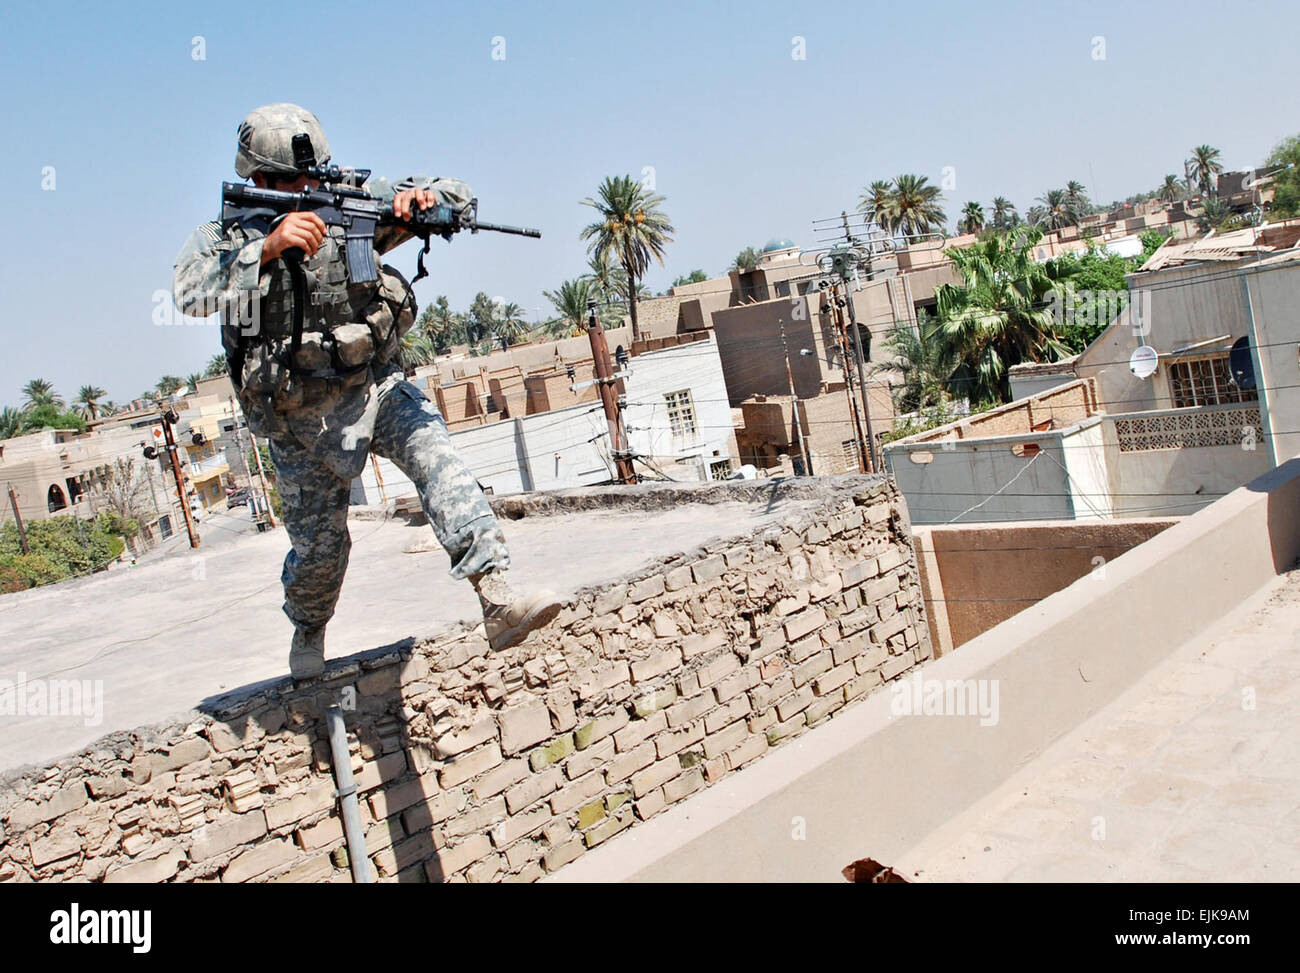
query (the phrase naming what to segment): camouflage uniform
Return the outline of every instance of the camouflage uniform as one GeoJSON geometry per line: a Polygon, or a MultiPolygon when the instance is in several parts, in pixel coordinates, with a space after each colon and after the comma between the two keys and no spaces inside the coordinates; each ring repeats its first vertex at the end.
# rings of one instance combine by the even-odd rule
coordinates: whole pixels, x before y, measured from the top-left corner
{"type": "MultiPolygon", "coordinates": [[[[341,321],[369,326],[358,334],[372,351],[370,360],[342,379],[315,379],[285,369],[285,337],[266,322],[283,321],[282,282],[275,277],[283,261],[260,262],[264,232],[212,222],[199,226],[182,250],[175,264],[174,299],[182,313],[202,315],[223,311],[222,337],[235,384],[252,431],[267,438],[277,470],[284,520],[292,545],[283,565],[284,611],[299,628],[323,626],[334,613],[350,551],[347,514],[351,482],[360,475],[370,452],[392,460],[415,485],[436,537],[452,559],[452,577],[469,578],[508,567],[509,558],[503,534],[476,479],[454,451],[445,424],[435,405],[407,380],[395,359],[399,338],[414,324],[415,304],[408,284],[391,267],[383,266],[378,283],[357,285],[346,280],[341,231],[331,227],[317,254],[302,262],[313,284],[313,312],[325,333],[341,334],[341,321]],[[331,303],[334,317],[328,320],[319,305],[331,303]]],[[[378,198],[390,199],[400,189],[425,187],[452,204],[469,198],[468,187],[456,180],[416,178],[390,187],[380,179],[367,188],[378,198]]],[[[377,256],[411,237],[389,226],[376,235],[377,256]]],[[[303,353],[320,353],[320,346],[304,342],[303,353]]]]}

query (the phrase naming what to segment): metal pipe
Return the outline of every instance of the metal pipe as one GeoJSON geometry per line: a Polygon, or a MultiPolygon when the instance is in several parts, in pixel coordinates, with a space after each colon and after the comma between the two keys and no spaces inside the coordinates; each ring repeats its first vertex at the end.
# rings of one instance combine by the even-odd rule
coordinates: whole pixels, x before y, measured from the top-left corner
{"type": "Polygon", "coordinates": [[[357,787],[353,777],[344,719],[339,704],[329,706],[326,713],[330,745],[337,789],[333,795],[339,799],[353,879],[356,884],[372,884],[364,837],[358,812],[357,787]]]}

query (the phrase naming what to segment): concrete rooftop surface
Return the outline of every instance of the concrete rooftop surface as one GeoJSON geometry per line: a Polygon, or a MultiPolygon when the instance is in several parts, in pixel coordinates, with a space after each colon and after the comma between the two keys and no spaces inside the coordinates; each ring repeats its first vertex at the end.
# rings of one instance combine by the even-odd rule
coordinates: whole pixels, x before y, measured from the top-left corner
{"type": "MultiPolygon", "coordinates": [[[[290,543],[284,530],[247,534],[237,518],[212,515],[200,524],[203,546],[85,579],[0,597],[0,678],[103,680],[103,722],[89,726],[84,716],[7,715],[0,718],[0,770],[40,762],[74,751],[112,731],[130,729],[186,713],[207,698],[286,675],[291,624],[283,614],[280,568],[290,543]]],[[[700,502],[681,504],[680,494],[643,484],[611,502],[612,494],[596,489],[497,501],[511,550],[513,583],[544,585],[564,596],[620,576],[653,559],[785,520],[827,495],[788,481],[786,486],[742,486],[694,491],[700,502]]],[[[326,633],[326,657],[333,658],[427,636],[464,619],[482,619],[471,585],[448,576],[449,563],[428,526],[383,517],[349,521],[353,543],[349,569],[335,616],[326,633]]]]}
{"type": "Polygon", "coordinates": [[[1300,571],[1285,574],[1233,610],[1220,624],[1188,642],[1110,705],[1051,747],[987,798],[940,829],[895,864],[913,881],[1300,881],[1300,607],[1300,571]]]}

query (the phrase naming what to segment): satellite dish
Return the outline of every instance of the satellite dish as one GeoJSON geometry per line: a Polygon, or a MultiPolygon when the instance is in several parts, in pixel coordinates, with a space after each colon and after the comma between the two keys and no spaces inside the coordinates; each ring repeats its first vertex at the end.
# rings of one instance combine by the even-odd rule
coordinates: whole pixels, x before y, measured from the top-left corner
{"type": "Polygon", "coordinates": [[[1141,379],[1146,379],[1155,373],[1158,363],[1158,355],[1154,348],[1146,345],[1141,345],[1131,355],[1129,365],[1134,375],[1141,379]]]}
{"type": "Polygon", "coordinates": [[[1234,343],[1229,353],[1229,367],[1233,382],[1240,388],[1244,390],[1252,390],[1256,388],[1256,380],[1248,337],[1243,336],[1234,343]]]}

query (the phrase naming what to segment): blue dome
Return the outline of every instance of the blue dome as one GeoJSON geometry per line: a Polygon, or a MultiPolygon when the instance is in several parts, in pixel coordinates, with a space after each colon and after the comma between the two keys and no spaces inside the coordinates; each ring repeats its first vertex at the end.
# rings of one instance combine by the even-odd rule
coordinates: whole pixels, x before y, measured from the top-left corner
{"type": "Polygon", "coordinates": [[[787,238],[773,238],[764,245],[761,252],[766,253],[774,252],[787,249],[793,249],[796,245],[787,238]]]}

